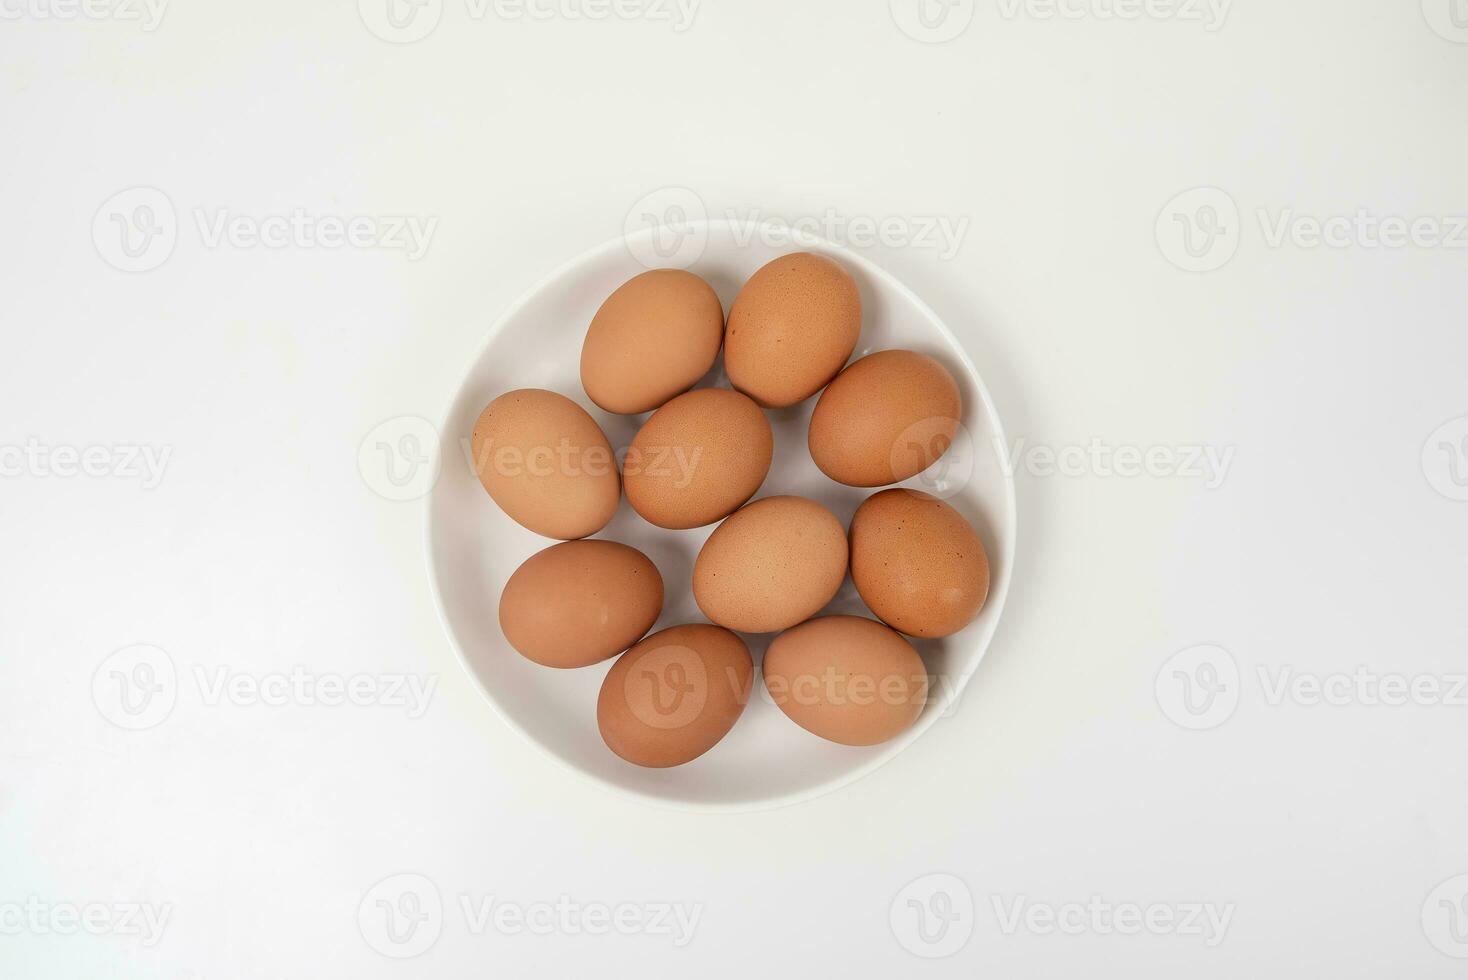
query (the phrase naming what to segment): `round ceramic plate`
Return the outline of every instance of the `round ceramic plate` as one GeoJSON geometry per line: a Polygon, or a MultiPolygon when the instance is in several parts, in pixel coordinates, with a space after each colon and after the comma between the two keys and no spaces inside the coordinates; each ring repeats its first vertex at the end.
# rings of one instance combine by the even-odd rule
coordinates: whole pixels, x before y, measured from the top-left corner
{"type": "MultiPolygon", "coordinates": [[[[442,424],[443,469],[428,499],[427,549],[430,574],[444,624],[471,677],[504,721],[553,758],[607,787],[656,803],[685,808],[731,810],[771,807],[806,799],[853,781],[896,756],[954,705],[991,642],[1008,590],[1017,530],[1013,481],[1004,464],[1004,436],[987,388],[956,338],[921,300],[889,274],[858,254],[829,242],[803,238],[783,248],[769,246],[778,236],[753,234],[742,224],[699,222],[700,248],[679,262],[711,283],[728,310],[740,286],[764,263],[794,250],[818,251],[840,261],[857,279],[865,317],[855,357],[889,348],[910,348],[938,358],[957,379],[964,398],[963,428],[948,455],[905,485],[943,496],[974,524],[989,553],[992,581],[990,597],[980,616],[962,632],[939,641],[914,640],[932,676],[930,700],[914,727],[884,745],[857,749],[830,743],[798,727],[772,703],[757,677],[748,707],[730,734],[707,754],[684,766],[663,770],[640,769],[612,754],[599,736],[595,708],[599,687],[612,662],[578,670],[554,670],[532,664],[509,647],[497,623],[498,596],[508,578],[527,557],[554,543],[517,525],[492,502],[471,470],[468,445],[474,422],[490,400],[510,389],[545,388],[568,396],[590,412],[618,451],[624,449],[647,416],[623,417],[602,412],[587,398],[579,383],[579,354],[585,330],[602,301],[626,280],[646,269],[657,229],[614,240],[564,265],[513,306],[490,331],[442,424]]],[[[674,532],[652,526],[635,514],[624,500],[612,522],[597,537],[628,543],[651,557],[664,577],[667,601],[655,629],[705,620],[690,593],[693,561],[713,527],[674,532]]],[[[822,502],[847,525],[859,504],[874,491],[836,485],[813,465],[805,440],[814,398],[794,408],[767,412],[776,437],[773,465],[756,498],[793,493],[822,502]]],[[[871,616],[848,580],[824,612],[871,616]]],[[[744,635],[758,664],[772,635],[744,635]]],[[[729,386],[720,361],[699,386],[729,386]]]]}

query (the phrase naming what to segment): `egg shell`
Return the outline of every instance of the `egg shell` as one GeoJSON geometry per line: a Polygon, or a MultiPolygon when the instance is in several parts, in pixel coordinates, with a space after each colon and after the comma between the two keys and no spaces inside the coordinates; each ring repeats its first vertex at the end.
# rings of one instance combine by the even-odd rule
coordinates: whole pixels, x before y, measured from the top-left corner
{"type": "Polygon", "coordinates": [[[819,254],[805,252],[783,256],[763,266],[746,282],[731,307],[725,339],[725,366],[733,386],[767,407],[787,407],[808,399],[834,378],[854,350],[860,335],[862,312],[860,293],[854,278],[837,262],[819,254]]]}
{"type": "Polygon", "coordinates": [[[936,638],[954,634],[974,620],[986,601],[991,584],[988,557],[979,536],[966,519],[948,503],[925,492],[893,488],[870,496],[857,510],[851,525],[851,570],[855,586],[866,605],[886,624],[913,637],[936,638]]]}
{"type": "Polygon", "coordinates": [[[604,540],[578,540],[554,545],[529,557],[508,580],[500,597],[499,620],[504,636],[519,653],[535,663],[554,668],[578,668],[601,662],[626,650],[646,634],[661,613],[665,589],[658,569],[642,552],[621,543],[604,540]]]}
{"type": "Polygon", "coordinates": [[[584,389],[593,402],[606,411],[621,414],[636,414],[653,410],[694,385],[712,368],[723,340],[724,312],[718,296],[705,280],[687,271],[667,269],[644,272],[622,285],[603,303],[589,326],[581,351],[580,374],[584,389]]]}
{"type": "Polygon", "coordinates": [[[597,723],[605,743],[614,753],[630,763],[651,768],[666,768],[684,764],[706,753],[730,731],[742,713],[752,689],[754,668],[750,652],[741,639],[726,630],[703,623],[668,628],[644,639],[615,662],[603,682],[597,702],[597,723]]]}
{"type": "Polygon", "coordinates": [[[686,529],[714,523],[736,510],[752,497],[767,476],[773,455],[773,432],[762,410],[746,396],[728,389],[699,389],[678,396],[653,413],[634,438],[624,463],[627,498],[636,512],[655,526],[673,529],[686,529]]]}
{"type": "Polygon", "coordinates": [[[906,639],[884,625],[865,617],[831,616],[812,620],[780,634],[771,644],[763,660],[763,678],[772,701],[799,726],[823,738],[845,745],[866,746],[886,742],[909,728],[922,712],[930,683],[922,658],[906,639]]]}
{"type": "Polygon", "coordinates": [[[934,358],[908,350],[889,350],[870,354],[847,367],[823,392],[812,415],[808,435],[809,450],[818,467],[833,480],[850,486],[872,487],[901,482],[925,470],[948,451],[957,432],[962,413],[962,398],[954,377],[934,358]]]}
{"type": "Polygon", "coordinates": [[[793,626],[818,613],[835,595],[844,580],[848,562],[848,547],[845,529],[837,517],[819,503],[796,496],[774,496],[750,503],[726,519],[708,538],[698,556],[692,575],[695,601],[712,622],[730,629],[753,633],[775,632],[793,626]]]}
{"type": "Polygon", "coordinates": [[[611,446],[598,425],[584,409],[561,394],[539,389],[522,389],[506,393],[491,401],[476,421],[471,440],[472,465],[486,491],[509,517],[533,532],[568,541],[601,531],[614,514],[620,502],[620,480],[611,446]]]}

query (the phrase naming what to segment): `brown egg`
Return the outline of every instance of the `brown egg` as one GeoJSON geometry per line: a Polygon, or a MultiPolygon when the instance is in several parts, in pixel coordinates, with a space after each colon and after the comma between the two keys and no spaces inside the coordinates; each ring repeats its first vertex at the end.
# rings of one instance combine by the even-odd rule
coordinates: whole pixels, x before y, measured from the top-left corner
{"type": "Polygon", "coordinates": [[[962,412],[961,394],[952,376],[938,361],[925,355],[905,350],[888,350],[867,355],[846,368],[822,394],[812,416],[808,438],[810,452],[819,469],[835,481],[852,486],[871,487],[901,482],[923,471],[950,449],[962,412]]]}
{"type": "Polygon", "coordinates": [[[647,637],[615,662],[604,680],[597,703],[597,722],[606,745],[622,759],[643,767],[664,768],[685,764],[707,752],[729,732],[742,712],[752,689],[753,663],[746,645],[734,634],[714,626],[695,624],[672,627],[647,637]]]}
{"type": "Polygon", "coordinates": [[[763,660],[763,678],[772,699],[799,726],[830,741],[856,746],[880,744],[905,731],[920,715],[928,693],[928,678],[925,665],[914,648],[896,632],[870,619],[851,616],[833,616],[812,620],[780,634],[771,644],[763,660]]]}
{"type": "Polygon", "coordinates": [[[700,389],[678,396],[654,413],[635,436],[623,465],[627,499],[639,515],[663,528],[684,529],[715,523],[744,504],[759,488],[768,473],[773,453],[773,433],[761,409],[745,396],[729,389],[700,389]]]}
{"type": "Polygon", "coordinates": [[[656,566],[639,550],[608,540],[577,540],[554,545],[528,558],[507,581],[499,602],[500,626],[511,645],[529,660],[548,667],[569,668],[589,666],[621,653],[643,637],[660,615],[664,597],[664,585],[656,566]]]}
{"type": "Polygon", "coordinates": [[[986,552],[975,530],[951,505],[927,493],[904,489],[891,489],[874,494],[859,507],[851,524],[851,568],[854,585],[870,609],[887,624],[908,635],[929,638],[949,636],[969,624],[980,613],[989,592],[990,572],[986,552]]]}
{"type": "Polygon", "coordinates": [[[648,271],[624,283],[603,303],[589,326],[581,351],[580,372],[583,387],[593,402],[608,412],[631,415],[653,410],[692,386],[712,368],[723,340],[724,312],[716,293],[702,278],[683,270],[667,269],[648,271]]]}
{"type": "Polygon", "coordinates": [[[506,514],[522,526],[548,537],[569,540],[584,537],[603,529],[616,511],[620,498],[620,483],[614,455],[604,434],[587,412],[565,396],[541,389],[521,389],[499,396],[486,407],[476,423],[471,438],[472,465],[485,489],[506,514]]]}
{"type": "Polygon", "coordinates": [[[860,334],[862,311],[859,290],[852,276],[836,261],[813,253],[794,253],[772,261],[757,271],[741,289],[730,311],[725,340],[725,366],[733,386],[767,407],[788,407],[809,398],[833,379],[854,350],[860,334]]]}
{"type": "Polygon", "coordinates": [[[848,551],[845,529],[836,516],[817,502],[794,496],[776,496],[750,503],[726,519],[706,541],[696,561],[693,574],[693,592],[699,607],[713,622],[730,629],[754,633],[773,632],[791,627],[813,616],[834,597],[846,575],[848,551]]]}

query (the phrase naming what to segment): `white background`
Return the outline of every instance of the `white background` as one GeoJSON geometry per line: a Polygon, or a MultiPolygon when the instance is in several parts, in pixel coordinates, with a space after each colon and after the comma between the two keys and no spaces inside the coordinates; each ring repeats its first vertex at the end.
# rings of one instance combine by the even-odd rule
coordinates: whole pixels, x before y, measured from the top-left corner
{"type": "Polygon", "coordinates": [[[1468,869],[1467,705],[1311,704],[1266,696],[1279,677],[1370,671],[1450,680],[1467,669],[1468,504],[1450,498],[1468,468],[1465,426],[1428,438],[1468,412],[1467,248],[1270,245],[1280,215],[1439,218],[1468,213],[1468,30],[1455,31],[1446,0],[1236,0],[1220,25],[1203,5],[1154,2],[1136,19],[1109,17],[1114,0],[1072,4],[1070,18],[1002,0],[959,3],[932,34],[882,0],[704,0],[687,29],[654,17],[533,19],[445,0],[433,33],[406,45],[376,37],[351,1],[172,2],[152,31],[120,10],[61,21],[58,0],[5,0],[0,40],[0,442],[0,611],[0,976],[23,978],[699,976],[1462,976],[1448,917],[1468,869]],[[1198,478],[1019,469],[1020,548],[1011,605],[961,707],[887,767],[845,790],[784,810],[724,817],[652,810],[579,781],[518,740],[478,697],[436,620],[424,570],[421,502],[386,501],[358,469],[358,444],[378,423],[404,415],[438,418],[496,315],[561,261],[622,232],[640,198],[668,186],[692,188],[711,217],[894,219],[888,244],[856,244],[918,291],[966,342],[1021,448],[1197,446],[1234,454],[1220,487],[1198,478]],[[198,226],[225,214],[255,220],[299,209],[310,216],[438,218],[428,251],[414,261],[395,248],[209,245],[198,226]],[[475,931],[459,905],[461,899],[698,908],[694,937],[475,931]],[[195,673],[260,679],[299,667],[317,677],[416,675],[436,683],[428,708],[207,700],[195,673]],[[1233,906],[1223,939],[1160,929],[1126,935],[1087,915],[1075,935],[999,923],[1017,901],[1055,909],[1095,898],[1108,904],[1233,906]],[[177,704],[156,726],[126,731],[98,709],[92,681],[111,653],[153,643],[177,666],[177,704]],[[1167,659],[1202,643],[1222,646],[1240,672],[1233,715],[1203,732],[1176,725],[1167,659]],[[148,272],[119,272],[105,206],[139,185],[165,193],[178,219],[174,252],[148,272]],[[400,873],[424,875],[445,906],[411,960],[373,948],[374,884],[400,873]],[[1183,271],[1168,201],[1199,185],[1220,188],[1239,209],[1202,272],[1183,271]],[[122,473],[66,476],[65,448],[169,452],[161,483],[122,473]],[[155,945],[125,928],[57,931],[89,903],[146,905],[169,916],[155,945]],[[966,913],[936,960],[906,917],[938,888],[966,913]],[[899,233],[938,218],[966,227],[955,255],[899,233]]]}

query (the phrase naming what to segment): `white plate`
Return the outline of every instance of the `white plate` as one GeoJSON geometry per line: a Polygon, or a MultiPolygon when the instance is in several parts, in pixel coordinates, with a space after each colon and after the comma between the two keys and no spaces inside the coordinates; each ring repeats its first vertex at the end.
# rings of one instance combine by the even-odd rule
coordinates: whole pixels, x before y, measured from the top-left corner
{"type": "MultiPolygon", "coordinates": [[[[727,311],[742,283],[759,267],[781,254],[802,249],[831,255],[853,273],[861,290],[865,320],[855,357],[887,348],[909,348],[935,356],[951,370],[964,394],[964,429],[951,452],[926,473],[903,484],[943,495],[975,525],[991,557],[992,590],[984,611],[966,630],[940,641],[914,641],[934,678],[933,695],[916,725],[880,747],[854,748],[829,743],[799,728],[771,703],[758,678],[746,711],[730,734],[711,751],[688,765],[666,770],[641,769],[616,757],[600,739],[595,717],[598,689],[612,661],[582,670],[554,670],[533,665],[510,648],[497,625],[498,598],[507,579],[526,557],[554,543],[516,525],[488,497],[470,468],[467,445],[475,420],[489,400],[510,389],[533,387],[558,391],[588,409],[618,450],[625,448],[645,417],[612,416],[594,407],[579,384],[579,354],[584,332],[600,304],[618,285],[646,269],[635,255],[647,255],[654,229],[604,244],[563,266],[513,306],[490,331],[440,429],[444,454],[442,472],[428,499],[427,545],[430,575],[443,621],[470,675],[505,722],[552,757],[605,786],[654,803],[693,809],[741,810],[795,803],[849,783],[892,759],[953,705],[990,644],[1008,589],[1016,535],[1014,484],[1003,463],[1004,436],[989,393],[961,345],[927,305],[889,274],[858,254],[829,242],[803,238],[791,248],[769,247],[775,236],[748,235],[749,228],[716,221],[697,224],[708,235],[696,258],[683,264],[713,284],[727,311]]],[[[666,581],[666,602],[655,630],[686,622],[706,622],[691,596],[691,565],[712,527],[683,531],[660,530],[637,517],[624,500],[618,513],[598,537],[622,541],[648,554],[666,581]]],[[[775,434],[774,461],[758,497],[792,493],[819,500],[847,524],[858,505],[872,492],[836,485],[816,469],[806,448],[806,428],[816,397],[795,408],[768,412],[775,434]]],[[[870,616],[848,579],[826,611],[870,616]]],[[[745,635],[758,664],[771,636],[745,635]]],[[[699,386],[729,386],[720,364],[699,386]]]]}

